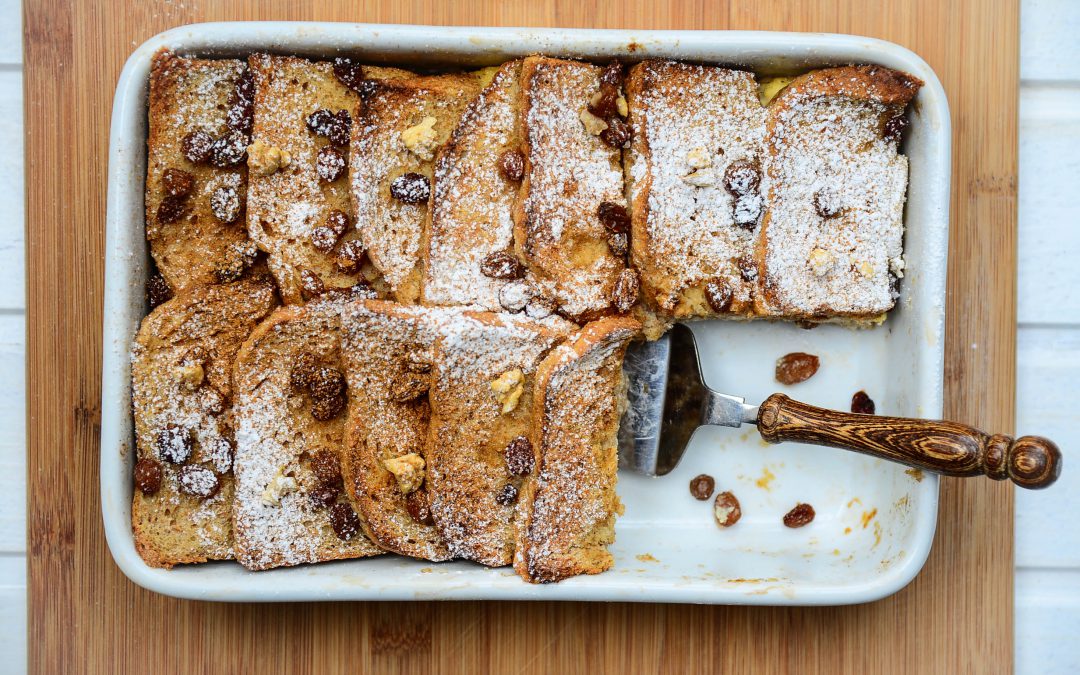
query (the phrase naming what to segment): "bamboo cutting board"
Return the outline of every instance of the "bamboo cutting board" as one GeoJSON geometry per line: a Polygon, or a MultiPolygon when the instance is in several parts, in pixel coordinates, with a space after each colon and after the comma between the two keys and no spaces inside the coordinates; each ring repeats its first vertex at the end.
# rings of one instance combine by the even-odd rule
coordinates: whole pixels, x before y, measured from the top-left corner
{"type": "Polygon", "coordinates": [[[475,0],[429,7],[404,0],[235,1],[29,0],[24,9],[28,291],[28,656],[32,672],[378,672],[681,673],[705,671],[818,672],[989,672],[1010,670],[1013,656],[1013,496],[1010,487],[985,480],[943,480],[937,537],[926,568],[908,588],[876,604],[843,608],[785,609],[577,603],[378,603],[283,605],[226,605],[173,600],[142,590],[123,577],[111,560],[102,530],[98,492],[101,327],[107,143],[113,89],[124,60],[137,43],[166,28],[199,21],[255,19],[572,27],[743,29],[844,32],[879,37],[909,47],[928,61],[944,83],[951,104],[954,134],[951,254],[944,413],[952,419],[1006,432],[1012,427],[1014,397],[1018,36],[1018,0],[819,1],[795,4],[782,0],[625,0],[611,3],[475,0]]]}

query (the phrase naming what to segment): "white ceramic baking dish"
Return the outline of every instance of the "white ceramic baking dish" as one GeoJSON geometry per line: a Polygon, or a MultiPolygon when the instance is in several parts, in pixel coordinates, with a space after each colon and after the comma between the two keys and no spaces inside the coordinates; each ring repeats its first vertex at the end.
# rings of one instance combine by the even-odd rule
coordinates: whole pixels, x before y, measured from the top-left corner
{"type": "Polygon", "coordinates": [[[931,547],[937,512],[938,480],[877,460],[836,450],[795,445],[766,447],[753,430],[706,429],[698,434],[681,466],[663,478],[620,475],[619,492],[627,510],[618,523],[614,570],[543,586],[525,584],[508,569],[489,569],[463,561],[437,564],[391,556],[252,573],[229,561],[164,571],[147,567],[135,552],[130,524],[133,450],[129,352],[146,307],[143,292],[149,261],[143,226],[147,83],[152,54],[161,47],[201,56],[236,56],[259,50],[322,57],[349,55],[367,62],[446,68],[497,64],[512,57],[539,52],[590,59],[665,57],[748,67],[762,73],[785,73],[834,64],[876,63],[910,72],[926,82],[914,104],[904,149],[910,159],[910,186],[906,212],[906,273],[901,301],[881,328],[858,331],[828,325],[807,331],[788,324],[709,322],[696,325],[711,386],[759,401],[778,388],[771,374],[776,358],[794,350],[820,355],[822,370],[808,382],[790,388],[790,394],[811,403],[844,409],[857,389],[869,391],[882,414],[938,418],[942,408],[944,315],[950,170],[950,119],[944,91],[930,67],[911,51],[883,41],[844,35],[753,32],[635,31],[401,26],[330,23],[220,23],[178,27],[146,41],[129,57],[117,84],[111,129],[105,279],[101,459],[102,512],[109,546],[118,565],[136,584],[172,596],[224,601],[423,599],[543,599],[787,605],[859,603],[885,597],[906,585],[919,572],[931,547]],[[715,525],[710,503],[691,499],[687,482],[701,472],[716,477],[718,490],[732,490],[741,500],[744,515],[739,525],[723,531],[715,525]],[[798,501],[812,503],[818,515],[811,525],[795,531],[782,526],[781,517],[798,501]]]}

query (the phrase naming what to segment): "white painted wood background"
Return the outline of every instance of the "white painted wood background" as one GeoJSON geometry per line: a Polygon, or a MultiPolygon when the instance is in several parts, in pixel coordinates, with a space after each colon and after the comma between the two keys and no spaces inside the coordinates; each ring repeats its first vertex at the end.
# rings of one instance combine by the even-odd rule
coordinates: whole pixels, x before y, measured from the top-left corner
{"type": "MultiPolygon", "coordinates": [[[[1080,414],[1072,397],[1080,380],[1080,183],[1080,2],[1073,0],[1022,0],[1019,213],[1020,241],[1017,433],[1041,433],[1057,440],[1071,456],[1080,445],[1080,414]]],[[[18,673],[26,669],[25,628],[25,416],[24,391],[25,332],[21,12],[19,0],[0,0],[0,206],[5,216],[0,221],[0,656],[0,671],[18,673]]],[[[1017,491],[1016,612],[1016,672],[1037,675],[1080,673],[1080,480],[1080,466],[1070,462],[1056,488],[1043,492],[1017,491]]]]}

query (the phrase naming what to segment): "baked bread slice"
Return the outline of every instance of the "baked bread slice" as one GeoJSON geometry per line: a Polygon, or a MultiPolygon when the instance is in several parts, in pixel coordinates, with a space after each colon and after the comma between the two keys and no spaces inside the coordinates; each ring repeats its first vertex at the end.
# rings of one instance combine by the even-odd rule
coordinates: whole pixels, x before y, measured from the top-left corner
{"type": "Polygon", "coordinates": [[[154,309],[143,321],[135,340],[132,360],[133,408],[137,446],[132,521],[137,551],[149,566],[161,567],[231,558],[233,554],[231,516],[233,493],[233,422],[230,406],[233,394],[230,376],[235,354],[251,331],[278,305],[272,280],[251,278],[228,284],[198,287],[184,292],[154,309]]]}
{"type": "Polygon", "coordinates": [[[346,489],[356,506],[367,536],[383,549],[408,556],[437,561],[453,557],[431,520],[429,501],[430,480],[425,475],[430,417],[430,408],[427,396],[439,321],[450,321],[454,314],[447,310],[408,307],[385,301],[363,301],[352,304],[345,310],[342,352],[350,395],[342,468],[346,489]]]}
{"type": "Polygon", "coordinates": [[[525,162],[524,178],[514,214],[516,239],[521,256],[537,285],[554,300],[561,315],[579,322],[610,312],[617,279],[625,266],[625,258],[612,251],[598,213],[603,203],[625,210],[620,146],[612,148],[602,137],[614,142],[623,139],[604,132],[623,121],[606,122],[589,112],[589,105],[601,89],[601,68],[592,64],[537,56],[524,59],[521,77],[521,109],[525,162]]]}
{"type": "Polygon", "coordinates": [[[155,53],[150,72],[147,170],[145,200],[146,232],[152,255],[163,278],[174,292],[202,285],[234,281],[253,263],[256,251],[243,224],[247,169],[242,156],[250,131],[250,77],[243,61],[183,58],[164,50],[155,53]]]}
{"type": "Polygon", "coordinates": [[[765,110],[759,102],[755,77],[751,72],[651,59],[631,67],[625,85],[633,136],[626,162],[632,224],[632,260],[641,277],[643,295],[651,308],[661,315],[678,319],[724,315],[750,315],[753,311],[753,294],[757,273],[753,250],[764,202],[760,192],[765,110]]]}
{"type": "Polygon", "coordinates": [[[514,549],[514,504],[523,479],[532,469],[532,453],[528,440],[534,376],[541,358],[568,336],[573,325],[553,317],[542,324],[523,318],[485,313],[467,312],[439,337],[435,347],[434,368],[430,392],[431,428],[427,466],[432,515],[444,540],[456,556],[491,566],[510,565],[514,549]]]}
{"type": "Polygon", "coordinates": [[[456,127],[464,109],[480,90],[482,74],[455,73],[377,82],[366,93],[360,106],[357,123],[353,125],[349,164],[349,175],[357,230],[372,262],[381,273],[396,300],[413,305],[420,298],[421,258],[435,154],[456,127]]]}
{"type": "MultiPolygon", "coordinates": [[[[248,150],[249,179],[247,226],[251,239],[269,255],[269,266],[279,285],[285,303],[294,304],[318,295],[323,289],[347,288],[361,283],[381,287],[376,271],[367,264],[352,221],[346,167],[349,155],[349,135],[361,96],[346,82],[362,89],[377,80],[354,81],[332,62],[315,62],[296,57],[255,54],[248,58],[255,89],[252,145],[248,150]]],[[[394,69],[365,68],[363,77],[400,77],[406,73],[394,69]]]]}
{"type": "Polygon", "coordinates": [[[923,83],[910,75],[878,66],[849,66],[813,71],[794,79],[768,106],[765,166],[768,187],[767,206],[755,252],[761,288],[755,303],[758,314],[801,320],[841,320],[868,322],[878,318],[893,307],[904,265],[902,256],[903,212],[907,186],[908,159],[897,151],[905,121],[904,110],[923,83]]]}
{"type": "Polygon", "coordinates": [[[484,275],[484,263],[493,255],[514,253],[513,210],[517,198],[525,160],[521,153],[519,84],[522,60],[514,60],[501,66],[486,87],[467,107],[445,146],[438,152],[433,177],[433,190],[423,258],[422,301],[426,304],[447,306],[466,305],[493,311],[504,311],[499,299],[500,290],[511,280],[484,275]]]}
{"type": "Polygon", "coordinates": [[[366,557],[383,553],[361,532],[359,520],[344,491],[340,467],[345,423],[345,393],[341,359],[341,313],[349,298],[328,296],[305,305],[280,308],[258,326],[239,350],[233,371],[234,397],[233,417],[236,429],[235,488],[233,515],[236,560],[251,570],[341,559],[366,557]]]}
{"type": "Polygon", "coordinates": [[[535,454],[536,471],[525,479],[517,505],[515,569],[524,580],[536,583],[553,582],[579,574],[597,574],[610,568],[614,560],[606,548],[615,540],[614,520],[623,510],[615,491],[617,467],[617,432],[626,404],[626,386],[621,366],[627,345],[641,327],[634,319],[612,317],[588,324],[575,336],[546,357],[537,370],[530,438],[535,454]]]}

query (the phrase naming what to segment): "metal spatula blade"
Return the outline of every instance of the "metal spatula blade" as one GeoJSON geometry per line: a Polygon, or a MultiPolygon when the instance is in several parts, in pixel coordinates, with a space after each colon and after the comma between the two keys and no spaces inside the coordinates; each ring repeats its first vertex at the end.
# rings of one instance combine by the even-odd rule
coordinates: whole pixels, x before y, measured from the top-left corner
{"type": "Polygon", "coordinates": [[[703,380],[695,337],[691,329],[678,323],[658,341],[631,344],[623,363],[628,387],[628,407],[623,416],[618,438],[619,467],[648,476],[664,476],[677,466],[698,427],[705,425],[739,427],[745,423],[756,424],[763,439],[772,443],[791,441],[846,449],[951,476],[985,475],[996,480],[1009,479],[1023,488],[1043,488],[1054,482],[1061,471],[1061,453],[1051,440],[1031,435],[1016,439],[1003,435],[991,435],[962,424],[840,412],[819,408],[793,400],[782,394],[773,394],[759,406],[747,404],[743,398],[712,391],[703,380]]]}

